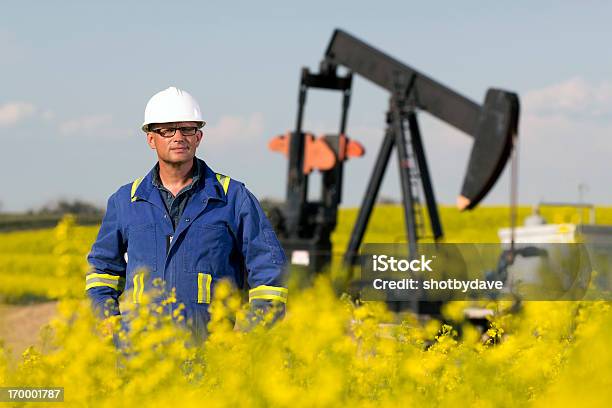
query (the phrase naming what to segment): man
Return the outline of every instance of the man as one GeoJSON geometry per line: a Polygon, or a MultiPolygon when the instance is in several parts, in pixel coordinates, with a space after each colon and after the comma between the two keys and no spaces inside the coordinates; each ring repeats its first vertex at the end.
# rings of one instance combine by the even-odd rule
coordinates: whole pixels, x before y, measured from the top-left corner
{"type": "Polygon", "coordinates": [[[197,336],[204,335],[209,318],[208,307],[215,292],[215,286],[222,279],[227,279],[239,288],[249,287],[249,299],[252,311],[266,311],[273,307],[282,312],[287,298],[283,275],[286,259],[282,248],[258,201],[242,183],[211,170],[205,162],[194,156],[203,136],[201,129],[204,125],[199,105],[188,92],[171,87],[154,95],[147,103],[143,127],[149,147],[157,152],[158,162],[145,177],[123,186],[109,198],[106,213],[96,240],[88,257],[92,269],[86,278],[86,290],[95,310],[103,317],[120,314],[119,301],[138,303],[155,282],[164,282],[166,289],[175,288],[177,302],[164,305],[168,313],[179,311],[197,336]]]}

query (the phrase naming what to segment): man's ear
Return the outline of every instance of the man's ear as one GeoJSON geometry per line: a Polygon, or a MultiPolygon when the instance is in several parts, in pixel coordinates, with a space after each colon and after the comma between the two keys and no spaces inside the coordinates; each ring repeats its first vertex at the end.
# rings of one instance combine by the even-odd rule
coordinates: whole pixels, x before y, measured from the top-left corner
{"type": "Polygon", "coordinates": [[[151,149],[156,150],[155,138],[155,134],[151,132],[147,132],[146,136],[148,145],[149,145],[151,149]]]}
{"type": "Polygon", "coordinates": [[[200,143],[203,138],[203,132],[200,130],[198,130],[196,143],[196,147],[198,147],[200,143]]]}

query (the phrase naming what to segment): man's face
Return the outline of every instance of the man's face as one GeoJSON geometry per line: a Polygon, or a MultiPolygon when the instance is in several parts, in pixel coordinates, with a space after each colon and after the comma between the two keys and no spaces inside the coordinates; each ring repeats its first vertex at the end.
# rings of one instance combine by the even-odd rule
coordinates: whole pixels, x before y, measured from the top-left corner
{"type": "Polygon", "coordinates": [[[158,159],[170,164],[179,164],[192,161],[203,135],[199,127],[199,122],[171,122],[173,123],[152,124],[147,135],[147,141],[150,147],[157,151],[158,159]],[[171,135],[175,128],[174,135],[171,135]]]}

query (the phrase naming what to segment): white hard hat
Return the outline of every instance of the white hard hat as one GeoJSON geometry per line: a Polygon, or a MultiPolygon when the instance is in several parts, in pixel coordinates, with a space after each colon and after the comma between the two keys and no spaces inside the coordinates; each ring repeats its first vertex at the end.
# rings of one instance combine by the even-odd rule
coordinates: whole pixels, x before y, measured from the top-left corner
{"type": "Polygon", "coordinates": [[[185,91],[174,87],[170,87],[155,94],[148,102],[145,109],[144,118],[144,122],[141,129],[147,133],[149,124],[158,123],[181,122],[199,122],[204,126],[206,122],[202,119],[201,111],[199,105],[193,96],[185,91]]]}

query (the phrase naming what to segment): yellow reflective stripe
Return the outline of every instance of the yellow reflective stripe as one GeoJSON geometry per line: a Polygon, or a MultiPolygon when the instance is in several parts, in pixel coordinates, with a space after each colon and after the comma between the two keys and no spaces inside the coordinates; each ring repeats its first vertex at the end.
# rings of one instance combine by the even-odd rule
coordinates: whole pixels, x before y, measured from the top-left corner
{"type": "Polygon", "coordinates": [[[133,302],[136,303],[141,303],[144,289],[144,273],[139,273],[134,276],[133,281],[134,285],[133,292],[133,302]]]}
{"type": "Polygon", "coordinates": [[[102,273],[90,273],[86,275],[86,285],[85,290],[96,287],[109,287],[115,290],[119,291],[123,291],[125,284],[125,279],[120,276],[102,273]]]}
{"type": "Polygon", "coordinates": [[[140,285],[139,289],[138,298],[139,303],[140,303],[142,299],[142,295],[144,290],[144,274],[142,273],[138,276],[140,276],[140,285]]]}
{"type": "Polygon", "coordinates": [[[117,281],[122,277],[119,277],[121,276],[102,273],[90,273],[86,275],[86,280],[89,280],[95,278],[111,279],[117,281]]]}
{"type": "Polygon", "coordinates": [[[131,202],[133,202],[137,200],[138,198],[135,194],[138,187],[142,180],[142,178],[138,178],[132,183],[131,192],[131,202]]]}
{"type": "Polygon", "coordinates": [[[279,301],[283,303],[287,303],[287,298],[283,296],[267,294],[262,294],[258,295],[255,295],[249,296],[249,301],[255,300],[257,299],[268,300],[272,300],[279,301]]]}
{"type": "Polygon", "coordinates": [[[274,291],[285,294],[285,295],[288,294],[288,289],[283,287],[270,286],[266,285],[260,285],[250,290],[249,293],[254,293],[264,291],[274,291]]]}
{"type": "Polygon", "coordinates": [[[109,287],[113,289],[118,291],[119,289],[118,285],[106,282],[92,282],[86,284],[86,288],[84,289],[88,290],[95,287],[109,287]]]}
{"type": "Polygon", "coordinates": [[[133,301],[134,303],[138,303],[138,275],[135,275],[133,279],[133,285],[134,283],[133,292],[133,301]]]}
{"type": "Polygon", "coordinates": [[[204,291],[203,280],[204,274],[202,273],[198,273],[198,282],[197,280],[198,285],[197,302],[199,303],[203,303],[204,291]]]}
{"type": "Polygon", "coordinates": [[[288,288],[269,286],[265,285],[261,285],[249,291],[249,302],[255,299],[274,300],[286,303],[288,295],[288,288]]]}
{"type": "Polygon", "coordinates": [[[216,172],[216,176],[218,180],[222,186],[225,194],[227,194],[228,189],[230,180],[230,177],[217,173],[216,172]]]}
{"type": "Polygon", "coordinates": [[[211,289],[212,275],[203,273],[198,273],[198,284],[197,303],[210,303],[211,299],[211,289]]]}

